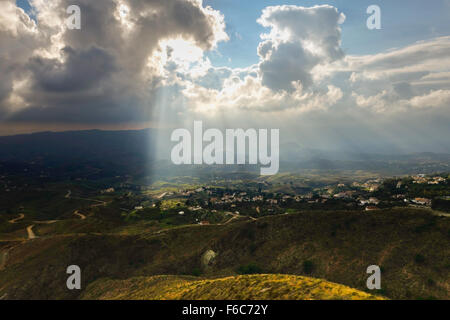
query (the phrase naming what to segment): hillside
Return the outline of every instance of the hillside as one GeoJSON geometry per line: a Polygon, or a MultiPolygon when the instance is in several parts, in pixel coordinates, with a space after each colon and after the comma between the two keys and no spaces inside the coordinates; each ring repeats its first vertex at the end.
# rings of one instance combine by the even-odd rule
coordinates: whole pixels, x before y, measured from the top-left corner
{"type": "MultiPolygon", "coordinates": [[[[68,291],[65,286],[67,265],[76,264],[82,268],[82,289],[100,278],[123,279],[161,275],[194,275],[209,278],[234,276],[250,265],[254,265],[252,273],[304,275],[346,285],[364,291],[367,278],[366,269],[369,265],[376,264],[382,268],[382,290],[377,294],[396,299],[448,299],[450,290],[450,251],[450,223],[448,218],[435,216],[428,211],[409,209],[388,209],[376,213],[354,212],[302,212],[295,214],[273,216],[252,220],[238,220],[226,225],[188,226],[157,233],[149,231],[137,234],[87,233],[42,236],[34,240],[4,242],[0,251],[9,251],[5,268],[0,274],[0,296],[6,294],[9,299],[78,299],[83,292],[68,291]],[[218,253],[213,263],[206,268],[202,266],[201,257],[208,249],[218,253]]],[[[80,222],[89,225],[94,216],[80,222]]],[[[40,226],[35,232],[40,236],[40,226]]]]}
{"type": "Polygon", "coordinates": [[[87,299],[114,300],[118,299],[133,300],[378,300],[383,298],[357,290],[348,287],[323,280],[306,277],[286,275],[247,275],[214,279],[207,279],[197,280],[192,277],[160,276],[150,277],[139,277],[126,280],[111,280],[105,279],[96,281],[88,287],[81,299],[87,299]]]}

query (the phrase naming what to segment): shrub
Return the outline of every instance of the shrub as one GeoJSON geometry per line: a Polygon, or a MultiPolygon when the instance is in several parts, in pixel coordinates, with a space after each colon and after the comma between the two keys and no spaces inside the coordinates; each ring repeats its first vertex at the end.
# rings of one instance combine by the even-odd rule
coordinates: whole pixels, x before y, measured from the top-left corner
{"type": "Polygon", "coordinates": [[[242,266],[239,267],[237,271],[239,273],[237,274],[245,275],[254,274],[258,274],[262,273],[262,269],[255,264],[254,263],[250,263],[250,264],[242,266]]]}
{"type": "Polygon", "coordinates": [[[309,260],[305,260],[303,263],[303,270],[305,274],[310,274],[314,271],[315,267],[314,263],[313,262],[309,260]]]}
{"type": "Polygon", "coordinates": [[[421,264],[425,262],[425,257],[423,255],[419,254],[418,253],[415,257],[415,262],[419,264],[421,264]]]}
{"type": "Polygon", "coordinates": [[[195,268],[193,269],[191,274],[194,276],[199,277],[202,273],[200,269],[199,268],[195,268]]]}

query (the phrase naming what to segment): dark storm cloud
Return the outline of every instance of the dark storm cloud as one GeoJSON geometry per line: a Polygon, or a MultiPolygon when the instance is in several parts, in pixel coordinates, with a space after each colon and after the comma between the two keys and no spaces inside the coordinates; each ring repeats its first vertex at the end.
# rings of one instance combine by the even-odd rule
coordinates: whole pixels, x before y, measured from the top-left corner
{"type": "Polygon", "coordinates": [[[201,6],[201,2],[194,0],[153,0],[149,1],[133,0],[128,1],[114,0],[60,0],[49,2],[38,0],[32,2],[36,15],[36,24],[13,1],[7,0],[7,18],[14,24],[9,26],[0,23],[0,39],[5,39],[0,46],[0,66],[3,72],[0,88],[0,117],[3,121],[80,122],[104,123],[126,121],[150,121],[157,88],[163,85],[157,62],[149,60],[158,48],[161,40],[180,38],[191,41],[204,50],[213,48],[217,41],[226,39],[222,16],[216,11],[201,6]],[[66,8],[77,4],[81,10],[81,30],[69,30],[64,24],[67,17],[66,8]],[[27,50],[15,58],[13,48],[21,47],[27,50]]]}
{"type": "Polygon", "coordinates": [[[264,60],[260,65],[260,69],[262,76],[262,84],[274,90],[294,90],[292,83],[294,81],[299,81],[305,88],[309,87],[312,83],[311,69],[319,62],[319,58],[308,52],[298,43],[288,43],[280,43],[276,48],[271,49],[272,52],[269,59],[264,60]]]}
{"type": "Polygon", "coordinates": [[[70,47],[67,47],[62,50],[65,57],[65,62],[61,63],[56,59],[47,59],[39,57],[33,57],[27,66],[32,73],[35,87],[36,90],[40,90],[54,92],[65,92],[85,90],[100,85],[101,81],[113,73],[117,68],[115,64],[114,57],[104,50],[96,47],[81,51],[76,51],[70,47]]]}

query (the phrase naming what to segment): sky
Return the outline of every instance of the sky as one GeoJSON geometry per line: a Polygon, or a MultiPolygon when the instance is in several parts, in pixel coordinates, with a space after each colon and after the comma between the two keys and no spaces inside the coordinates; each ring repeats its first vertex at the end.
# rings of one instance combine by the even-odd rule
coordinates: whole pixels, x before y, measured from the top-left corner
{"type": "Polygon", "coordinates": [[[333,1],[284,1],[272,0],[242,1],[238,2],[234,0],[207,0],[203,4],[210,5],[224,13],[227,24],[227,31],[230,35],[230,41],[219,44],[219,54],[210,53],[210,57],[214,64],[235,67],[244,67],[259,60],[255,49],[260,41],[260,35],[266,29],[256,22],[260,16],[263,9],[268,6],[281,5],[294,5],[307,7],[317,5],[329,4],[336,7],[346,15],[346,20],[342,27],[342,47],[347,54],[372,54],[393,48],[407,45],[417,41],[450,34],[450,2],[446,1],[400,0],[401,1],[385,0],[378,1],[368,0],[351,1],[347,0],[333,1]],[[366,28],[366,9],[373,4],[379,5],[382,10],[382,30],[374,32],[366,28]]]}
{"type": "Polygon", "coordinates": [[[208,128],[280,128],[280,139],[303,147],[368,152],[450,152],[450,22],[450,0],[433,0],[325,1],[260,0],[256,1],[216,0],[18,0],[1,0],[0,8],[0,135],[47,131],[102,129],[178,128],[192,126],[194,120],[202,120],[208,128]],[[81,8],[81,30],[68,29],[66,7],[76,4],[81,8]],[[374,3],[381,9],[381,30],[369,30],[366,23],[369,16],[365,10],[374,3]]]}

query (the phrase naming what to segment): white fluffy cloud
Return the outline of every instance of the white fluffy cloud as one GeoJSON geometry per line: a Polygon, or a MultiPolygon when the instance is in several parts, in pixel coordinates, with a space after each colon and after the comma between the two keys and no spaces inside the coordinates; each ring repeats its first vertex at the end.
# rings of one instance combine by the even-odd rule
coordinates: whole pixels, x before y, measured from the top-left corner
{"type": "Polygon", "coordinates": [[[312,83],[312,70],[315,66],[341,59],[344,55],[340,46],[341,40],[341,30],[339,25],[345,21],[345,16],[332,6],[325,5],[308,8],[295,6],[278,6],[266,8],[258,22],[262,25],[271,29],[270,33],[261,35],[264,40],[258,47],[258,53],[262,60],[260,66],[263,85],[275,90],[294,90],[293,82],[300,82],[303,87],[309,87],[312,83]]]}
{"type": "Polygon", "coordinates": [[[279,112],[283,110],[294,110],[298,113],[314,110],[324,110],[333,105],[343,97],[342,90],[331,84],[315,82],[313,71],[315,67],[323,67],[344,57],[340,44],[341,31],[340,25],[345,20],[345,16],[333,7],[326,5],[309,8],[294,6],[277,6],[265,8],[258,22],[269,29],[269,33],[261,35],[262,40],[258,47],[259,64],[243,69],[234,70],[210,68],[208,72],[209,78],[213,78],[222,86],[205,87],[203,83],[193,77],[183,92],[188,99],[188,106],[196,112],[220,112],[232,110],[245,110],[265,112],[279,112]]]}
{"type": "Polygon", "coordinates": [[[299,41],[309,50],[315,54],[334,59],[341,57],[342,53],[340,46],[341,30],[339,25],[345,22],[345,15],[339,12],[337,8],[327,5],[308,7],[291,6],[285,5],[283,6],[275,6],[264,8],[261,18],[257,21],[265,27],[271,28],[270,33],[262,35],[262,38],[271,40],[275,42],[281,41],[299,41]]]}
{"type": "Polygon", "coordinates": [[[428,94],[413,97],[410,101],[411,106],[417,108],[431,108],[435,107],[440,108],[445,108],[449,109],[450,103],[450,90],[436,90],[432,91],[428,94]]]}
{"type": "Polygon", "coordinates": [[[448,89],[450,85],[450,37],[441,37],[426,41],[422,41],[406,47],[370,56],[347,57],[346,63],[341,65],[340,72],[351,72],[350,81],[350,88],[357,105],[363,107],[371,109],[376,112],[408,112],[413,108],[426,109],[430,107],[440,108],[448,110],[450,106],[448,98],[448,89]]]}

